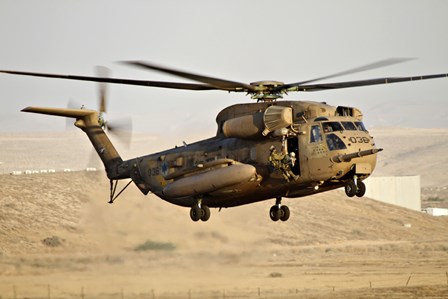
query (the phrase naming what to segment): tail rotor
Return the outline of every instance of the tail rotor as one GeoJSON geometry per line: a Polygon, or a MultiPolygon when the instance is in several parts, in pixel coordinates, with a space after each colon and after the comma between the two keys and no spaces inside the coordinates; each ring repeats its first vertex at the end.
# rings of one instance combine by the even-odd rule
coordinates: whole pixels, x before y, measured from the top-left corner
{"type": "MultiPolygon", "coordinates": [[[[102,128],[107,132],[111,134],[115,137],[129,149],[131,141],[132,135],[132,121],[131,117],[122,117],[115,119],[111,120],[111,121],[107,119],[107,108],[108,90],[107,83],[99,82],[98,85],[98,114],[99,118],[98,120],[102,128]]],[[[103,78],[110,78],[110,71],[107,67],[101,66],[97,66],[95,70],[98,77],[103,78]]]]}

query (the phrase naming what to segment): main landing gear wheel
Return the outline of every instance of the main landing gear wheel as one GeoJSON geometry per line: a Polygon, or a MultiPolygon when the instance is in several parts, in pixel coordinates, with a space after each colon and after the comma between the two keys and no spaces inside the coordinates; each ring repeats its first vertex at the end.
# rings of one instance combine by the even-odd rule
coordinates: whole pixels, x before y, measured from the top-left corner
{"type": "Polygon", "coordinates": [[[209,207],[205,205],[201,205],[202,215],[201,220],[204,221],[204,222],[209,220],[211,214],[210,211],[209,207]]]}
{"type": "Polygon", "coordinates": [[[280,211],[281,209],[281,214],[282,214],[280,218],[281,221],[287,221],[289,219],[290,215],[290,211],[288,206],[282,205],[280,211]]]}
{"type": "Polygon", "coordinates": [[[276,204],[271,207],[270,210],[270,217],[272,221],[276,221],[280,220],[282,221],[286,221],[289,219],[290,215],[290,211],[287,205],[281,205],[281,198],[277,198],[276,200],[276,204]]]}
{"type": "Polygon", "coordinates": [[[202,216],[202,209],[197,205],[196,205],[192,207],[190,211],[190,216],[193,221],[196,222],[200,220],[202,216]]]}
{"type": "Polygon", "coordinates": [[[200,220],[204,221],[204,222],[209,220],[211,214],[210,211],[209,207],[205,205],[201,205],[201,207],[200,207],[197,205],[196,205],[192,207],[190,211],[190,216],[193,221],[196,222],[200,220]]]}
{"type": "Polygon", "coordinates": [[[276,205],[275,205],[270,208],[270,217],[272,221],[276,221],[280,220],[281,214],[281,209],[276,205]]]}

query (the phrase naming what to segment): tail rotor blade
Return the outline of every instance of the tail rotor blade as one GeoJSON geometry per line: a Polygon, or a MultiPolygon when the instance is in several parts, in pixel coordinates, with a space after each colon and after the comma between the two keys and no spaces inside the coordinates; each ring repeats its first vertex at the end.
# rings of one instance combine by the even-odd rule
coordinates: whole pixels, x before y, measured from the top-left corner
{"type": "MultiPolygon", "coordinates": [[[[79,109],[83,106],[74,100],[72,99],[68,99],[70,100],[67,103],[67,108],[70,109],[79,109]]],[[[69,130],[74,128],[74,120],[71,118],[66,118],[66,130],[69,130]]]]}
{"type": "MultiPolygon", "coordinates": [[[[104,82],[99,82],[98,89],[98,94],[99,98],[98,107],[100,113],[104,113],[106,112],[107,104],[107,84],[104,82]]],[[[111,70],[106,67],[102,66],[98,66],[97,65],[96,70],[97,77],[104,78],[109,78],[110,76],[110,71],[111,70]]]]}
{"type": "Polygon", "coordinates": [[[123,118],[116,119],[108,122],[107,124],[107,128],[108,132],[114,136],[122,143],[128,148],[129,148],[131,143],[132,137],[132,118],[130,117],[121,117],[123,118]]]}

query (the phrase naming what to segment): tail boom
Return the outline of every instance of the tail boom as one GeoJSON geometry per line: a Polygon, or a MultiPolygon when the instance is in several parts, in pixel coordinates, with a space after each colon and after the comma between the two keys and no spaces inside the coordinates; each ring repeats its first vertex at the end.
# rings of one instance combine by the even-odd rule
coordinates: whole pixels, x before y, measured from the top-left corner
{"type": "Polygon", "coordinates": [[[129,178],[129,172],[123,172],[119,166],[123,163],[122,159],[100,125],[98,119],[98,112],[93,110],[83,109],[50,108],[40,107],[27,107],[21,111],[26,112],[74,118],[76,119],[75,126],[83,130],[87,135],[104,165],[109,179],[120,179],[129,178]]]}

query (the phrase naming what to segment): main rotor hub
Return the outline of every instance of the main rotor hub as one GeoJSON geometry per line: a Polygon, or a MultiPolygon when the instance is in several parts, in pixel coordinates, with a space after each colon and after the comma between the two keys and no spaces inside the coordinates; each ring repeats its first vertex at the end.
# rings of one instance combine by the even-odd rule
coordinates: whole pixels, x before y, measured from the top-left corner
{"type": "Polygon", "coordinates": [[[263,80],[265,81],[258,81],[250,83],[251,86],[255,86],[261,89],[262,88],[270,89],[273,88],[284,85],[284,82],[268,80],[263,80]]]}
{"type": "Polygon", "coordinates": [[[281,92],[273,92],[273,88],[274,89],[280,86],[284,85],[284,83],[279,81],[266,80],[264,81],[258,81],[250,83],[250,85],[256,87],[256,91],[252,93],[252,99],[256,99],[258,101],[264,101],[271,102],[277,100],[278,98],[282,98],[281,92]]]}

